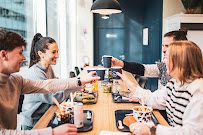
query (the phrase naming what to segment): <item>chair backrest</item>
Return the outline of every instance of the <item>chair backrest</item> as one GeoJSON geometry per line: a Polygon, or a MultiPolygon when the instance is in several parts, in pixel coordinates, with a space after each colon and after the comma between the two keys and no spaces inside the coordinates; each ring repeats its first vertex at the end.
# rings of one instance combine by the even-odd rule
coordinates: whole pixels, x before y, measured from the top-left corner
{"type": "Polygon", "coordinates": [[[136,80],[139,84],[141,87],[145,89],[147,85],[147,79],[148,81],[147,77],[136,75],[134,75],[134,76],[136,80]]]}
{"type": "Polygon", "coordinates": [[[22,108],[24,97],[24,95],[20,95],[20,97],[18,107],[18,115],[21,111],[22,113],[22,108]]]}
{"type": "Polygon", "coordinates": [[[76,76],[77,76],[81,73],[80,72],[78,67],[75,67],[76,76]]]}

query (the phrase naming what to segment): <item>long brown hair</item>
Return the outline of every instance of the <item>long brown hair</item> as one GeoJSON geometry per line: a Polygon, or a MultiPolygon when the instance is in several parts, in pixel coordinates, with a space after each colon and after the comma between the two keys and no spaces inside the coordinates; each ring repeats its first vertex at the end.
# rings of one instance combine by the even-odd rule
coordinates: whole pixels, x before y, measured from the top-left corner
{"type": "Polygon", "coordinates": [[[38,55],[38,51],[42,51],[40,52],[45,53],[48,48],[48,45],[56,42],[53,38],[49,37],[43,37],[40,33],[36,33],[32,41],[32,43],[30,55],[30,62],[29,67],[30,67],[35,64],[40,60],[40,56],[38,55]]]}
{"type": "Polygon", "coordinates": [[[188,41],[176,41],[169,45],[169,56],[172,60],[173,67],[170,71],[173,77],[177,78],[181,83],[182,86],[185,83],[189,83],[189,82],[199,78],[202,78],[203,76],[203,59],[201,50],[194,42],[188,41]]]}

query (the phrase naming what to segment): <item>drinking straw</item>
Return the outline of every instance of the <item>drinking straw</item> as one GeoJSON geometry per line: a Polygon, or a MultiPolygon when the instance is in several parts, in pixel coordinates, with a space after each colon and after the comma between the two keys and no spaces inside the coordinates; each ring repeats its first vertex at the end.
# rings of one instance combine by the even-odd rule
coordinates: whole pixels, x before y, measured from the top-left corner
{"type": "Polygon", "coordinates": [[[141,92],[141,98],[142,108],[141,108],[143,112],[144,110],[144,103],[143,92],[141,92]]]}
{"type": "Polygon", "coordinates": [[[73,107],[73,96],[71,91],[70,95],[71,103],[71,107],[73,107]]]}

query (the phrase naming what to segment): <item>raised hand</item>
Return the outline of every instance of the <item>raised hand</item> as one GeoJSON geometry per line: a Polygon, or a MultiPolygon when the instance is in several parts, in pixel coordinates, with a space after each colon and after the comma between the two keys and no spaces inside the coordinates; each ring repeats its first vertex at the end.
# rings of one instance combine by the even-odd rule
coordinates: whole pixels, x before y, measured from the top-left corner
{"type": "Polygon", "coordinates": [[[80,78],[82,85],[87,84],[85,83],[90,83],[95,82],[101,78],[97,76],[96,75],[96,71],[92,71],[94,72],[91,72],[85,75],[80,77],[80,78]]]}
{"type": "Polygon", "coordinates": [[[112,61],[111,64],[112,68],[114,66],[121,66],[123,69],[124,65],[124,62],[119,60],[116,58],[112,57],[112,61]]]}

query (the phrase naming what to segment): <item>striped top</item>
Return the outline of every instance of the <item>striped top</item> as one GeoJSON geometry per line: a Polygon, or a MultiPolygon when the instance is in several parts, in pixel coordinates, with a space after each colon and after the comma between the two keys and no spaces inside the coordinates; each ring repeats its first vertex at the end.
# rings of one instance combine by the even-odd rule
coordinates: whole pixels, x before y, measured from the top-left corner
{"type": "Polygon", "coordinates": [[[193,89],[188,89],[188,87],[186,87],[190,84],[186,84],[182,87],[180,87],[180,83],[176,84],[178,83],[175,84],[173,78],[167,85],[166,87],[167,91],[166,109],[168,120],[170,125],[174,127],[180,125],[178,126],[182,126],[182,123],[183,115],[188,104],[189,104],[190,100],[195,92],[195,90],[193,89]]]}
{"type": "Polygon", "coordinates": [[[145,90],[140,87],[137,87],[134,96],[139,98],[140,100],[141,96],[141,92],[144,96],[144,101],[146,105],[151,107],[154,109],[164,110],[167,109],[168,117],[170,117],[170,126],[157,125],[156,135],[161,135],[169,134],[174,135],[198,135],[202,134],[203,135],[203,102],[203,78],[199,78],[201,79],[197,79],[190,83],[186,83],[182,86],[181,87],[180,82],[178,82],[173,79],[172,78],[163,89],[159,90],[156,91],[152,93],[150,90],[145,90]]]}

